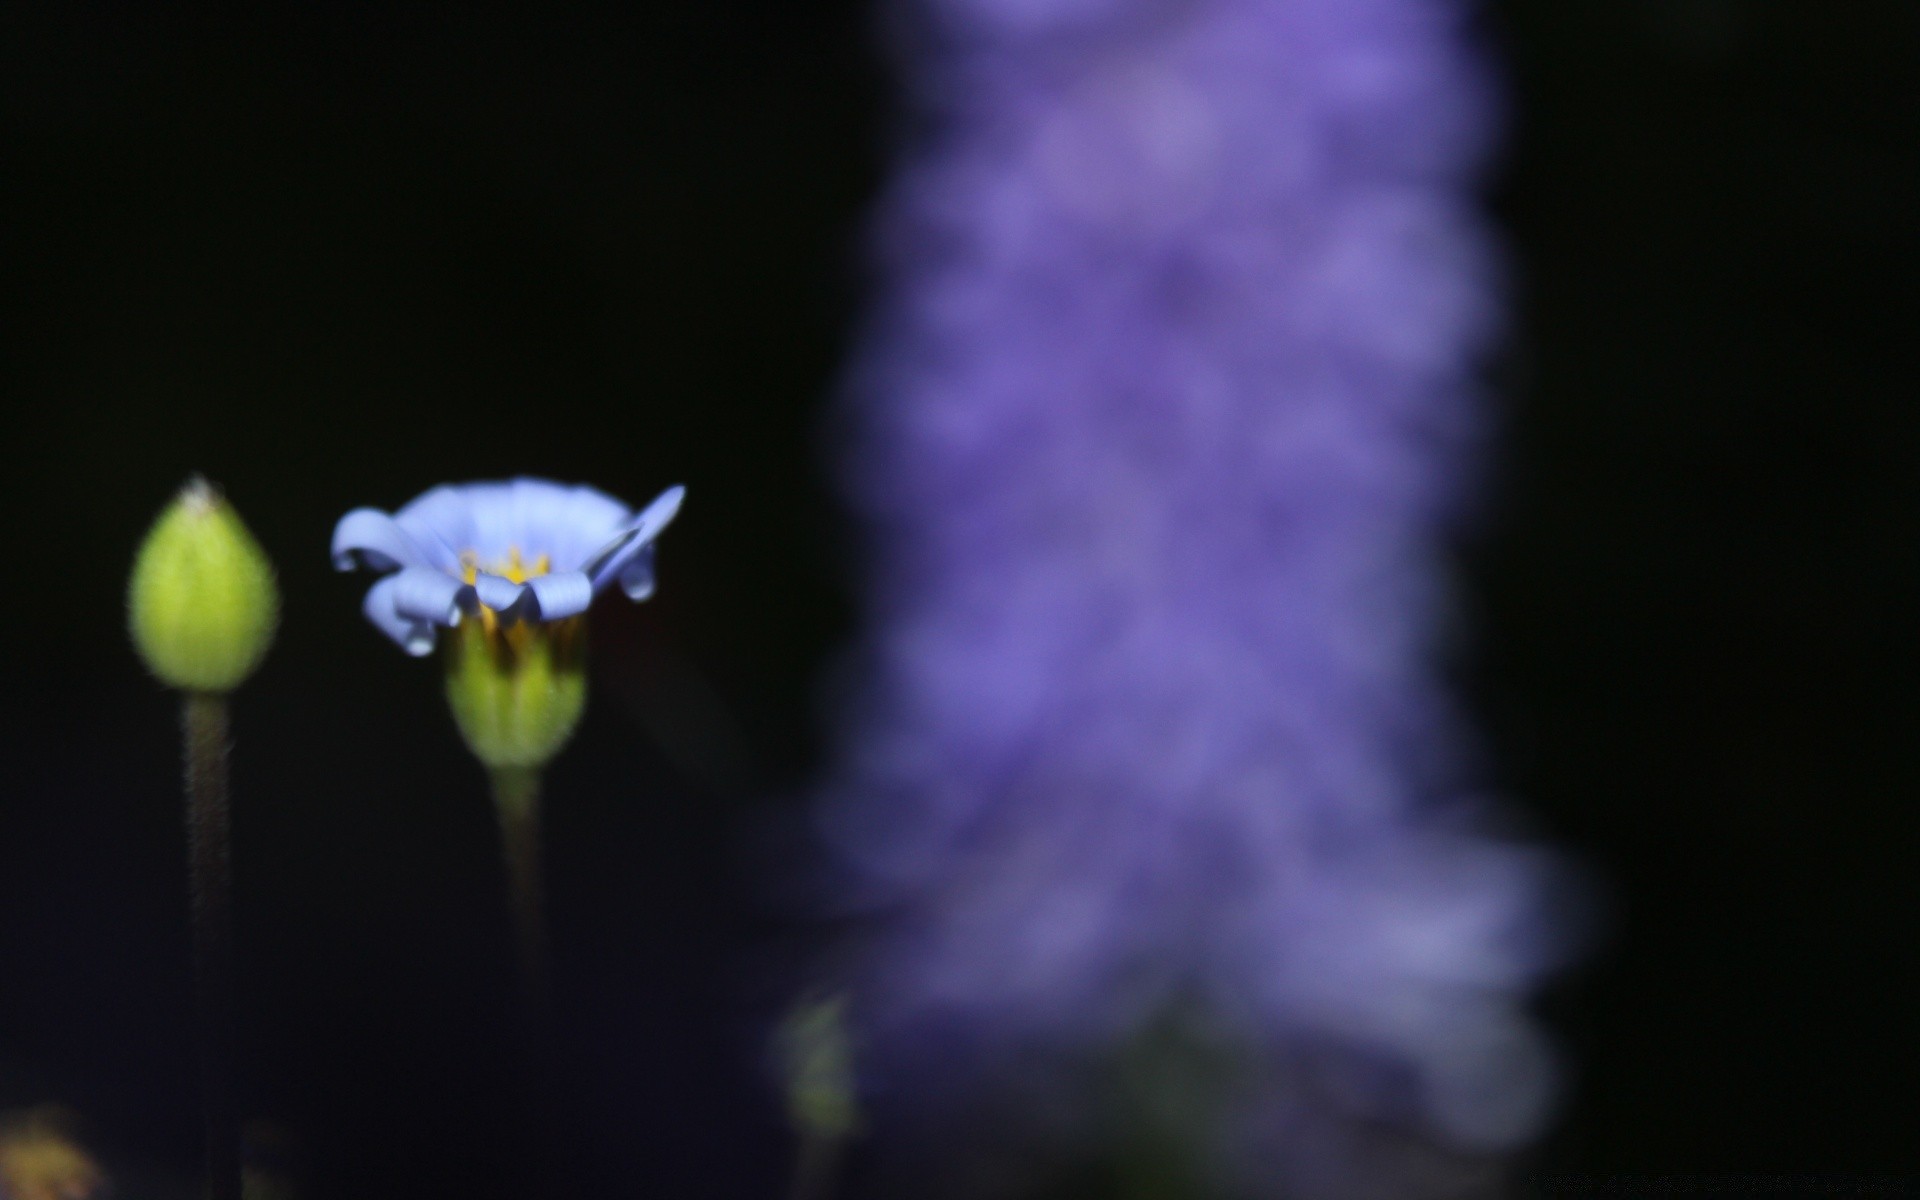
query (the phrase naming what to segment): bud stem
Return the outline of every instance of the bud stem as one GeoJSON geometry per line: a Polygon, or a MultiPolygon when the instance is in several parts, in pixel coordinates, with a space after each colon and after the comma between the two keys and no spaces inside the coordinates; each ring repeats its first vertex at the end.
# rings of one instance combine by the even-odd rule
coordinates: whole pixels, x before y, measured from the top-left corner
{"type": "Polygon", "coordinates": [[[837,1167],[843,1147],[843,1138],[832,1133],[810,1129],[801,1132],[789,1194],[790,1200],[823,1200],[832,1194],[837,1167]]]}
{"type": "Polygon", "coordinates": [[[208,1200],[240,1200],[242,1193],[238,1119],[234,1097],[235,979],[231,892],[230,825],[227,761],[229,721],[225,695],[205,692],[187,692],[183,698],[182,723],[186,781],[192,927],[199,1023],[208,1200]]]}
{"type": "Polygon", "coordinates": [[[550,996],[544,923],[539,805],[541,777],[534,767],[498,767],[491,772],[495,803],[501,827],[520,962],[521,984],[528,1020],[535,1031],[545,1023],[550,996]]]}

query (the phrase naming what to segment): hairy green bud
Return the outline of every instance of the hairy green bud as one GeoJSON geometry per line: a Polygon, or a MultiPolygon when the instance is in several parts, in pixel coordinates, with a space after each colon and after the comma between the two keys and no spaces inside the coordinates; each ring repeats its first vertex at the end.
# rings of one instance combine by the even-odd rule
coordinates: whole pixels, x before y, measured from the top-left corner
{"type": "Polygon", "coordinates": [[[129,625],[134,645],[150,671],[166,685],[189,691],[219,693],[235,688],[253,672],[270,646],[277,623],[279,602],[272,565],[225,498],[198,476],[189,482],[155,523],[137,552],[129,587],[129,625]]]}

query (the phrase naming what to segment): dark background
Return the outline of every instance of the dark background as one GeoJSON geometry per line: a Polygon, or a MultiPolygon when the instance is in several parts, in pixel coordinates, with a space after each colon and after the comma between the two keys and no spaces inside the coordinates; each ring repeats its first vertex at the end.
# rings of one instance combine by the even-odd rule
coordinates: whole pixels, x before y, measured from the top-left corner
{"type": "MultiPolygon", "coordinates": [[[[353,505],[397,506],[431,483],[529,472],[590,481],[634,503],[683,481],[692,498],[665,545],[659,598],[595,611],[595,693],[583,731],[548,781],[551,902],[578,1168],[616,1195],[775,1196],[787,1154],[760,1044],[793,932],[756,859],[821,756],[820,678],[854,627],[848,532],[823,468],[817,429],[859,298],[858,225],[885,166],[888,93],[862,4],[736,0],[535,19],[531,5],[400,16],[376,5],[277,5],[215,18],[88,3],[0,9],[0,395],[6,398],[5,510],[12,533],[0,723],[0,1105],[64,1100],[128,1178],[190,1175],[198,1150],[172,700],[142,675],[123,634],[124,575],[142,528],[192,469],[222,483],[282,571],[283,633],[237,705],[236,799],[249,1107],[293,1133],[321,1194],[508,1196],[530,1116],[516,1107],[506,926],[484,783],[445,718],[435,669],[384,644],[357,615],[366,577],[336,577],[325,559],[331,522],[353,505]]],[[[1906,0],[1507,0],[1490,17],[1511,73],[1515,128],[1491,194],[1521,275],[1514,353],[1491,367],[1506,430],[1485,524],[1463,554],[1475,643],[1465,668],[1506,788],[1609,882],[1615,910],[1607,944],[1547,1000],[1578,1073],[1567,1115],[1536,1164],[1553,1171],[1899,1171],[1913,1168],[1915,881],[1920,653],[1920,412],[1915,406],[1920,17],[1906,0]]]]}

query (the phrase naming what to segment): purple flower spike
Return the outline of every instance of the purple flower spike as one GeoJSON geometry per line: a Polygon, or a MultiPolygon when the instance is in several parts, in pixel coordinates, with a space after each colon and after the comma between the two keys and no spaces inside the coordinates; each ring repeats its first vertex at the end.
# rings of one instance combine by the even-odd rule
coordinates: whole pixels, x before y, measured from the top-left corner
{"type": "Polygon", "coordinates": [[[559,621],[585,612],[597,592],[615,579],[630,598],[644,601],[654,589],[654,540],[679,511],[686,489],[673,486],[639,512],[593,488],[524,477],[510,481],[438,486],[393,514],[365,507],[348,512],[336,525],[332,545],[333,562],[341,571],[361,567],[388,574],[369,589],[363,608],[370,621],[414,656],[431,652],[438,628],[457,626],[462,618],[488,609],[501,623],[559,621]]]}
{"type": "Polygon", "coordinates": [[[1566,948],[1545,903],[1561,872],[1538,848],[1482,836],[1470,746],[1432,663],[1446,614],[1442,548],[1484,426],[1471,372],[1499,328],[1496,257],[1469,190],[1494,120],[1491,92],[1454,0],[895,0],[913,29],[919,127],[934,135],[908,156],[879,221],[883,294],[850,390],[857,441],[845,469],[874,534],[874,633],[843,764],[821,807],[845,897],[889,919],[860,976],[870,1079],[891,1104],[966,1087],[993,1058],[1118,1045],[1163,1014],[1200,1002],[1278,1079],[1257,1145],[1277,1151],[1288,1196],[1361,1191],[1361,1130],[1398,1127],[1426,1143],[1471,1155],[1520,1145],[1543,1127],[1555,1089],[1551,1054],[1523,1010],[1527,994],[1566,948]]]}

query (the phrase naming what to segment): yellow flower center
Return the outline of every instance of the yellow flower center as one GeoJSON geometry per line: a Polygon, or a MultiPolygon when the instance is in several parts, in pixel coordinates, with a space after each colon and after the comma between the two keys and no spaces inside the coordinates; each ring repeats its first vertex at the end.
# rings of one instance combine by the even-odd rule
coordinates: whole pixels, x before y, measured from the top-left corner
{"type": "MultiPolygon", "coordinates": [[[[523,558],[518,546],[509,548],[507,557],[503,562],[483,566],[489,573],[501,576],[517,584],[523,584],[532,578],[548,574],[551,569],[549,555],[541,554],[529,564],[523,558]]],[[[460,559],[465,582],[473,585],[483,565],[477,553],[472,550],[461,552],[460,559]]]]}
{"type": "MultiPolygon", "coordinates": [[[[524,584],[530,579],[547,574],[551,571],[550,557],[543,553],[528,563],[517,546],[509,547],[506,560],[484,565],[477,553],[470,550],[461,553],[460,560],[464,582],[470,585],[475,583],[479,572],[483,569],[517,584],[524,584]]],[[[500,633],[498,614],[494,609],[481,605],[479,615],[485,633],[491,637],[500,633]]],[[[523,641],[529,631],[524,631],[520,635],[523,641]]]]}

